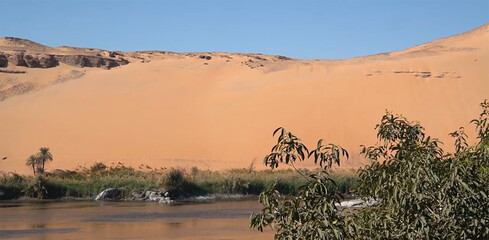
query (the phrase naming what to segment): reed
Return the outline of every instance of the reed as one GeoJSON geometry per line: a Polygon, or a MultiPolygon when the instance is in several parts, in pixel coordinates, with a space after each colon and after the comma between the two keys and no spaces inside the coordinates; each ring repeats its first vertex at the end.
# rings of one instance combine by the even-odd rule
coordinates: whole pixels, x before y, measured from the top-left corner
{"type": "MultiPolygon", "coordinates": [[[[34,198],[43,193],[42,198],[57,199],[66,197],[75,198],[92,198],[106,188],[117,188],[121,189],[125,198],[129,198],[134,191],[140,191],[162,189],[172,192],[174,196],[185,197],[212,194],[234,194],[257,195],[264,190],[273,187],[282,193],[288,195],[293,195],[297,193],[300,187],[304,185],[306,181],[304,177],[291,170],[272,170],[234,169],[218,171],[202,170],[195,167],[188,169],[153,169],[147,166],[136,169],[119,164],[114,166],[108,167],[100,163],[97,163],[88,168],[79,168],[75,171],[58,171],[44,174],[40,180],[40,176],[23,176],[15,174],[0,173],[0,199],[16,199],[24,196],[34,198]]],[[[355,171],[340,170],[330,173],[342,193],[347,194],[357,187],[357,176],[355,171]]],[[[302,169],[303,174],[310,174],[315,171],[302,169]]]]}

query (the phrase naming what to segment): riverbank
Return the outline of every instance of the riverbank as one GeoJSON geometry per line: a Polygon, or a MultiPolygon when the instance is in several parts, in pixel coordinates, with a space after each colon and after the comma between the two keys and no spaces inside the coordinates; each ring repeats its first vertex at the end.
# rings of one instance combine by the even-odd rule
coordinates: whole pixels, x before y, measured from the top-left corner
{"type": "MultiPolygon", "coordinates": [[[[184,199],[198,196],[253,195],[257,195],[265,189],[273,187],[284,194],[293,195],[297,193],[299,189],[307,181],[304,177],[291,170],[266,170],[258,171],[251,169],[235,169],[218,171],[202,170],[195,167],[188,169],[154,169],[148,166],[141,166],[138,170],[121,164],[108,167],[99,162],[88,168],[79,168],[74,171],[57,170],[43,175],[33,176],[25,176],[12,173],[0,173],[0,200],[8,200],[30,198],[57,199],[92,199],[102,191],[108,188],[116,188],[121,190],[121,199],[130,199],[137,192],[152,190],[168,191],[173,198],[184,199]]],[[[346,194],[357,187],[357,176],[355,170],[340,170],[330,173],[342,193],[346,194]]],[[[301,170],[304,174],[310,174],[315,171],[301,170]]]]}

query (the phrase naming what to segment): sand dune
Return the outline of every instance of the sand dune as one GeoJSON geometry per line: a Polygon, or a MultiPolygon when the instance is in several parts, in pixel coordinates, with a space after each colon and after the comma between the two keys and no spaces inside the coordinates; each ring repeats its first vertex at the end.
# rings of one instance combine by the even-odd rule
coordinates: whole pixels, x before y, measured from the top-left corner
{"type": "Polygon", "coordinates": [[[56,67],[36,68],[9,65],[0,69],[0,156],[8,156],[7,160],[0,161],[0,171],[30,172],[24,160],[42,146],[50,147],[55,159],[47,168],[73,169],[80,165],[87,166],[97,161],[108,164],[120,162],[136,167],[142,164],[158,167],[193,167],[215,169],[248,167],[252,163],[261,168],[261,161],[275,142],[270,133],[280,125],[298,135],[308,144],[312,145],[320,138],[339,144],[348,149],[353,157],[342,165],[347,168],[357,168],[365,163],[359,155],[360,144],[370,145],[376,143],[374,127],[386,109],[402,114],[413,120],[419,120],[429,134],[438,137],[448,145],[453,144],[447,134],[464,125],[471,134],[468,122],[479,114],[479,103],[489,95],[489,24],[472,31],[418,46],[402,51],[337,61],[317,60],[309,61],[257,54],[139,52],[110,52],[102,50],[65,47],[51,48],[26,40],[15,43],[7,39],[0,39],[0,53],[11,54],[20,51],[31,54],[95,56],[111,59],[127,60],[129,64],[109,69],[73,66],[60,62],[56,67]]]}

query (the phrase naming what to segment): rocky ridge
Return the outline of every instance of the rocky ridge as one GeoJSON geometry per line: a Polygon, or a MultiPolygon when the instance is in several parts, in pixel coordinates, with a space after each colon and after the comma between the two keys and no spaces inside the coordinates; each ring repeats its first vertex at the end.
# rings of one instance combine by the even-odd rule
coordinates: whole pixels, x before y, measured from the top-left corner
{"type": "Polygon", "coordinates": [[[0,53],[0,67],[7,67],[10,65],[22,67],[33,68],[50,68],[55,67],[62,63],[72,66],[79,67],[92,67],[109,69],[120,66],[128,64],[129,62],[123,58],[119,59],[107,58],[99,56],[79,55],[57,55],[36,53],[30,54],[21,51],[14,53],[0,53]]]}
{"type": "Polygon", "coordinates": [[[128,64],[130,62],[123,58],[121,54],[113,52],[95,49],[90,49],[63,47],[54,48],[42,45],[29,40],[11,37],[7,37],[3,38],[0,38],[0,68],[5,68],[9,66],[15,66],[31,68],[50,68],[58,66],[61,63],[77,67],[90,67],[110,69],[116,67],[128,64]]]}

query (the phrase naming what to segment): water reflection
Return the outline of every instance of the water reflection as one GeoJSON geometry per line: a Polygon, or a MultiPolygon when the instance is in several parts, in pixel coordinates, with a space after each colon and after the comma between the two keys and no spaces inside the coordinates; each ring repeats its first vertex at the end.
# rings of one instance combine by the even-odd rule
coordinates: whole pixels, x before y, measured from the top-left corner
{"type": "Polygon", "coordinates": [[[19,204],[3,204],[5,205],[0,204],[0,208],[11,208],[20,207],[23,205],[19,204]]]}
{"type": "MultiPolygon", "coordinates": [[[[38,228],[34,229],[12,230],[0,230],[0,238],[18,238],[33,237],[41,235],[52,234],[60,234],[73,233],[79,230],[77,229],[79,228],[65,228],[51,229],[41,228],[38,228]]],[[[36,238],[31,238],[34,239],[36,238]]]]}
{"type": "Polygon", "coordinates": [[[182,239],[233,239],[237,240],[254,239],[274,239],[271,232],[262,233],[249,229],[248,220],[251,212],[259,210],[260,205],[254,200],[221,202],[167,206],[154,203],[134,202],[98,202],[90,201],[68,202],[26,202],[16,203],[17,207],[6,207],[14,203],[0,203],[0,238],[19,239],[182,239]]]}

